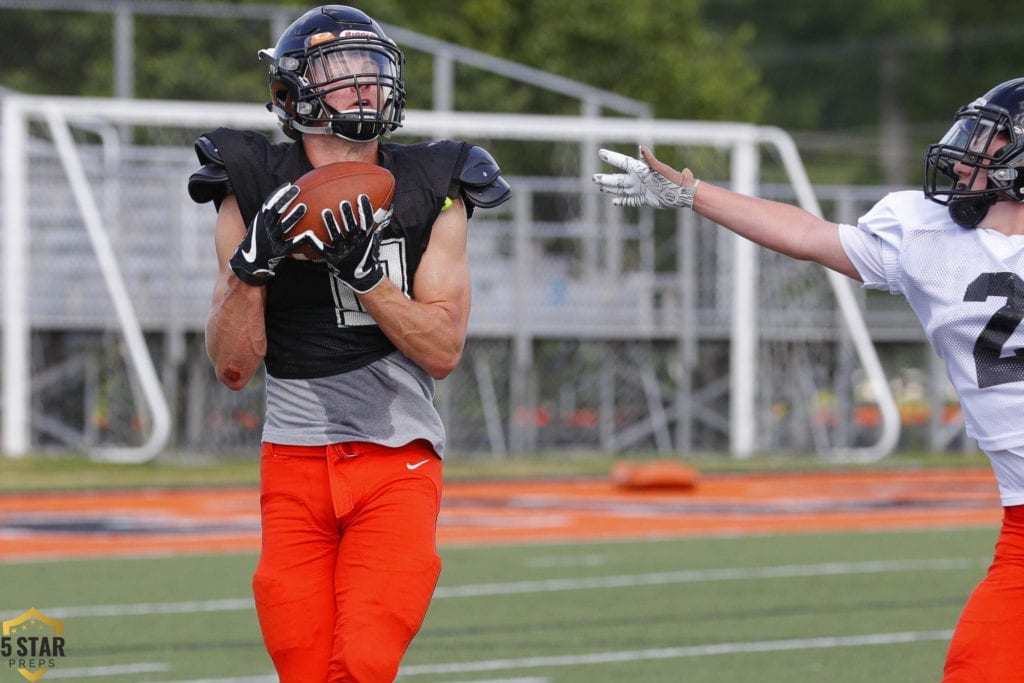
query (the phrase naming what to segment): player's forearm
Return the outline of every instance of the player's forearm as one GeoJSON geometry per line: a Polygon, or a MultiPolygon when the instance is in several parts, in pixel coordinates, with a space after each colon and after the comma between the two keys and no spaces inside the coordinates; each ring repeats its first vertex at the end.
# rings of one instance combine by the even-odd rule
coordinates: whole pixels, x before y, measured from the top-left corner
{"type": "Polygon", "coordinates": [[[702,216],[766,248],[796,259],[815,262],[856,280],[861,279],[841,245],[838,226],[814,215],[797,206],[740,194],[702,182],[696,193],[693,209],[702,216]]]}
{"type": "Polygon", "coordinates": [[[808,252],[808,235],[820,227],[821,220],[799,207],[740,194],[703,182],[697,191],[693,208],[696,212],[714,222],[764,247],[797,259],[814,260],[814,255],[808,252]]]}
{"type": "Polygon", "coordinates": [[[219,381],[235,391],[244,388],[263,362],[267,346],[264,316],[265,288],[246,285],[233,276],[226,276],[217,289],[206,327],[206,347],[219,381]]]}
{"type": "Polygon", "coordinates": [[[397,288],[386,281],[366,295],[359,295],[363,305],[384,332],[400,351],[436,379],[442,379],[451,373],[457,365],[464,349],[468,311],[468,307],[441,301],[422,301],[410,300],[397,288]]]}

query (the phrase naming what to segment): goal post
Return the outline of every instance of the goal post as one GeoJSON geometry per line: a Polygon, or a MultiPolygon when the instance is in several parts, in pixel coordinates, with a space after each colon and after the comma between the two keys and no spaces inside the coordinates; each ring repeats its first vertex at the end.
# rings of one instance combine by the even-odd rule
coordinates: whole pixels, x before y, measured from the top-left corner
{"type": "MultiPolygon", "coordinates": [[[[707,275],[724,283],[728,305],[715,298],[705,312],[680,308],[699,298],[654,244],[661,220],[649,210],[614,210],[590,183],[598,147],[647,144],[719,155],[726,160],[716,181],[748,194],[757,194],[766,149],[777,159],[798,204],[819,217],[822,213],[791,137],[777,128],[738,123],[428,111],[409,111],[399,141],[456,137],[502,147],[499,161],[518,198],[493,214],[482,210],[474,216],[471,240],[483,263],[473,264],[475,300],[469,337],[495,344],[464,363],[459,381],[474,386],[476,406],[461,403],[452,410],[479,413],[487,434],[483,447],[537,446],[536,421],[525,427],[521,415],[536,413],[544,401],[573,416],[573,435],[587,427],[578,403],[609,420],[585,433],[604,447],[649,440],[659,452],[676,448],[667,425],[701,413],[715,429],[710,408],[686,404],[691,398],[679,395],[681,365],[671,350],[694,353],[704,340],[727,348],[728,450],[737,458],[777,447],[759,442],[759,426],[778,399],[764,396],[767,377],[762,357],[765,306],[759,300],[766,276],[760,248],[741,238],[707,229],[704,240],[728,240],[727,266],[707,275]],[[565,348],[599,342],[605,350],[628,344],[676,343],[661,360],[609,356],[602,372],[567,378],[554,387],[540,366],[535,344],[542,339],[555,340],[565,348]],[[537,177],[530,156],[547,148],[565,170],[560,177],[537,177]],[[641,398],[620,411],[626,392],[617,384],[627,374],[641,398]]],[[[184,330],[200,336],[208,302],[195,292],[212,293],[212,211],[190,206],[184,191],[195,134],[220,125],[273,132],[273,118],[261,106],[230,103],[127,100],[9,95],[3,97],[3,453],[14,458],[33,448],[33,351],[29,332],[38,325],[110,329],[122,339],[132,387],[138,389],[143,434],[129,437],[130,444],[93,443],[89,448],[98,458],[142,462],[167,448],[181,429],[174,398],[166,396],[168,372],[161,374],[152,356],[153,334],[184,330]],[[114,311],[94,314],[60,309],[42,324],[32,285],[41,276],[53,288],[61,241],[49,233],[67,235],[74,221],[49,215],[29,198],[70,195],[114,311]],[[92,131],[98,126],[118,131],[119,158],[104,168],[103,144],[92,131]],[[163,265],[176,279],[169,295],[136,263],[140,260],[163,265]],[[137,251],[147,232],[170,247],[137,251]],[[136,198],[136,183],[145,183],[146,198],[136,198]],[[183,254],[192,255],[184,266],[172,263],[183,254]],[[160,315],[177,310],[173,325],[160,315]]],[[[881,459],[897,445],[901,419],[850,281],[830,271],[826,276],[845,343],[852,348],[881,418],[870,443],[823,443],[829,457],[866,461],[881,459]]],[[[800,369],[805,387],[793,387],[794,405],[810,400],[823,376],[835,380],[837,367],[800,369]]],[[[442,383],[439,401],[452,402],[442,383]]],[[[60,308],[56,289],[48,305],[60,308]]],[[[707,377],[707,396],[717,391],[707,377]]]]}

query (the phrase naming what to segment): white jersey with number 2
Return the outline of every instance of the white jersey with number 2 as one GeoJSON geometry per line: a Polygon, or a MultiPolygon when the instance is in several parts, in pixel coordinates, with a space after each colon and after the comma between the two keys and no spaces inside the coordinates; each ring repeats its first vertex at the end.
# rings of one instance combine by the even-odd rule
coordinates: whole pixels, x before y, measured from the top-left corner
{"type": "Polygon", "coordinates": [[[925,198],[920,191],[904,191],[888,194],[860,219],[857,226],[840,225],[840,237],[844,250],[860,274],[865,287],[883,289],[904,296],[919,319],[933,348],[944,362],[947,374],[959,396],[968,433],[990,457],[997,477],[1003,505],[1024,505],[1024,300],[1024,235],[1008,236],[988,228],[961,228],[950,219],[947,208],[925,198]]]}

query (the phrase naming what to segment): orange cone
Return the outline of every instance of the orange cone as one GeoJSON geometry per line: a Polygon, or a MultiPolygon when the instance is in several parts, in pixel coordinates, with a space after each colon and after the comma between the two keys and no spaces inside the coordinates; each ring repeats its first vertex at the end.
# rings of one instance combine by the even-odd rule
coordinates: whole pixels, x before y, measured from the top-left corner
{"type": "Polygon", "coordinates": [[[673,460],[658,460],[642,462],[621,462],[614,465],[611,471],[611,478],[614,485],[620,488],[635,490],[664,489],[689,490],[697,486],[698,472],[695,467],[673,460]]]}

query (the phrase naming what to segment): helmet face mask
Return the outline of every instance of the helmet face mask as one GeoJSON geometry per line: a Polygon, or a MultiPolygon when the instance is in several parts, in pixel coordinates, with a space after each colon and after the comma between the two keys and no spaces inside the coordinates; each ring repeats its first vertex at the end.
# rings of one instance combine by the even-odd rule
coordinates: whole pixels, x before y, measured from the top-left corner
{"type": "Polygon", "coordinates": [[[986,215],[989,207],[997,201],[1024,201],[1024,175],[1020,172],[1024,163],[1024,79],[1016,79],[1002,84],[957,112],[953,125],[938,143],[930,146],[925,157],[924,193],[929,199],[949,207],[951,217],[962,227],[975,227],[986,215]]]}
{"type": "Polygon", "coordinates": [[[266,106],[278,116],[281,127],[288,136],[297,139],[303,134],[336,135],[352,141],[367,141],[388,135],[401,126],[405,108],[404,57],[394,42],[384,34],[379,25],[362,12],[346,6],[332,5],[310,10],[283,33],[275,49],[260,51],[260,57],[269,64],[271,100],[266,106]]]}

